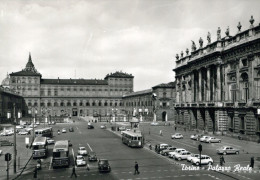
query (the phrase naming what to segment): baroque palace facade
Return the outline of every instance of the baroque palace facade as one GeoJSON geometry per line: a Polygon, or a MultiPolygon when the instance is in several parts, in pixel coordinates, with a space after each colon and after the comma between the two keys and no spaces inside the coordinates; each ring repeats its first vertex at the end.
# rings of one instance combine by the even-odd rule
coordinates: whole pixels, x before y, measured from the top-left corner
{"type": "Polygon", "coordinates": [[[59,79],[61,78],[53,79],[43,79],[41,74],[36,69],[32,61],[31,55],[29,55],[29,59],[24,69],[18,72],[10,73],[9,83],[10,89],[19,92],[20,95],[24,97],[25,102],[29,111],[33,115],[35,111],[37,116],[51,117],[52,116],[95,116],[104,117],[111,116],[113,112],[113,108],[117,108],[119,115],[122,111],[123,108],[122,95],[133,91],[133,83],[134,77],[133,75],[121,72],[110,73],[103,79],[59,79]]]}
{"type": "Polygon", "coordinates": [[[176,112],[176,122],[182,124],[191,128],[203,130],[214,133],[218,131],[226,133],[235,134],[254,140],[258,139],[260,135],[260,25],[254,26],[254,20],[251,16],[249,29],[242,31],[240,21],[237,26],[238,30],[234,36],[229,35],[229,27],[225,33],[225,37],[221,37],[221,31],[218,27],[217,34],[217,41],[211,43],[211,36],[208,32],[207,41],[207,45],[203,48],[203,41],[200,37],[199,46],[197,50],[195,43],[192,41],[191,55],[187,48],[185,57],[182,51],[180,55],[176,54],[176,67],[174,70],[176,74],[176,102],[175,106],[176,112]]]}

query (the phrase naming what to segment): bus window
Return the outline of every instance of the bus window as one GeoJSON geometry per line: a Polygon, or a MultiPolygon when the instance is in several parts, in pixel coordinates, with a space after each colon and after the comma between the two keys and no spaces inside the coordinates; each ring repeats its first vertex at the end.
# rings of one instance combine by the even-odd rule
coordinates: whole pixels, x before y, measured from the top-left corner
{"type": "Polygon", "coordinates": [[[44,149],[46,147],[43,145],[34,145],[33,148],[33,150],[44,149]]]}
{"type": "Polygon", "coordinates": [[[132,140],[137,140],[137,137],[132,137],[132,140]]]}
{"type": "Polygon", "coordinates": [[[138,137],[138,140],[141,140],[141,137],[138,137]]]}

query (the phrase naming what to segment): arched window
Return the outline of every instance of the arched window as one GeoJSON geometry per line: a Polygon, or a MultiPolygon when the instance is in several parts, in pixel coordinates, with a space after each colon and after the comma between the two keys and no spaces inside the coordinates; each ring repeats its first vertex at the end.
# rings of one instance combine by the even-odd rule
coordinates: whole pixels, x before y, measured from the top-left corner
{"type": "Polygon", "coordinates": [[[64,106],[64,102],[62,102],[61,101],[60,106],[64,106]]]}
{"type": "Polygon", "coordinates": [[[102,102],[100,100],[98,104],[100,106],[102,106],[102,102]]]}
{"type": "Polygon", "coordinates": [[[67,106],[71,106],[71,103],[69,102],[67,102],[67,106]]]}
{"type": "Polygon", "coordinates": [[[75,102],[74,101],[73,106],[77,106],[77,103],[75,102]]]}
{"type": "Polygon", "coordinates": [[[90,106],[90,103],[88,102],[86,102],[86,106],[90,106]]]}
{"type": "Polygon", "coordinates": [[[38,105],[38,103],[36,102],[34,102],[34,106],[37,107],[38,105]]]}
{"type": "Polygon", "coordinates": [[[51,102],[48,102],[47,105],[49,107],[51,107],[51,102]]]}
{"type": "Polygon", "coordinates": [[[95,106],[96,105],[94,101],[92,102],[92,106],[95,106]]]}
{"type": "Polygon", "coordinates": [[[58,103],[56,102],[54,102],[54,106],[57,107],[58,105],[58,103]]]}

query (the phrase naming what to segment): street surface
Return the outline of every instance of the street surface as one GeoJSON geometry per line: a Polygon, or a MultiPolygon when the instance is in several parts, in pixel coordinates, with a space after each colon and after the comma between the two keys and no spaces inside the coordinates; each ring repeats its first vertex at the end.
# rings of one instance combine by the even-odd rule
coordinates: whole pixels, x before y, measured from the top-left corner
{"type": "MultiPolygon", "coordinates": [[[[182,164],[191,165],[185,161],[177,161],[156,153],[154,150],[154,145],[160,143],[167,143],[180,148],[184,148],[193,153],[198,153],[198,146],[199,142],[190,140],[190,136],[193,132],[186,132],[180,129],[176,130],[184,135],[184,139],[173,140],[169,137],[175,132],[173,126],[150,126],[150,123],[142,123],[139,128],[145,133],[145,139],[147,143],[144,148],[131,148],[123,144],[120,137],[120,131],[112,132],[110,126],[116,124],[102,123],[93,123],[95,129],[87,129],[88,118],[78,120],[74,123],[67,123],[52,125],[54,133],[54,140],[70,140],[73,145],[70,150],[70,155],[71,163],[69,168],[53,169],[51,165],[51,160],[53,145],[49,145],[49,157],[43,160],[42,169],[38,171],[38,179],[69,179],[72,172],[72,168],[78,147],[82,146],[86,147],[88,151],[92,151],[96,152],[98,159],[103,158],[108,159],[112,170],[108,173],[99,173],[97,166],[97,162],[88,162],[90,167],[90,172],[84,167],[76,167],[77,179],[94,179],[98,180],[115,179],[121,180],[132,179],[191,179],[195,180],[204,179],[228,179],[258,179],[260,174],[256,161],[254,171],[248,172],[244,171],[238,172],[219,172],[206,170],[208,166],[203,166],[204,169],[190,171],[186,170],[182,170],[182,164]],[[134,166],[136,160],[138,162],[140,174],[134,176],[134,166]],[[58,136],[57,129],[67,128],[67,133],[62,133],[58,136]],[[100,129],[100,124],[106,124],[108,129],[100,129]],[[153,145],[153,151],[148,148],[149,142],[153,145]],[[74,127],[74,132],[68,132],[69,127],[74,127]],[[163,130],[163,136],[159,135],[159,130],[163,130]]],[[[240,163],[243,166],[249,165],[251,156],[260,157],[260,151],[259,144],[243,141],[236,140],[232,138],[219,136],[223,141],[220,143],[208,144],[202,143],[203,149],[202,153],[211,156],[214,161],[213,166],[219,164],[219,155],[216,154],[216,149],[224,145],[231,145],[241,150],[240,155],[225,155],[225,166],[233,166],[240,163]]],[[[26,136],[17,135],[17,145],[18,153],[17,157],[20,157],[19,170],[25,165],[30,158],[31,150],[26,148],[24,140],[26,136]]],[[[23,174],[15,179],[27,180],[33,179],[33,171],[36,164],[36,160],[31,159],[27,165],[23,174]]],[[[6,163],[2,154],[0,164],[0,179],[6,179],[6,163]]],[[[12,146],[0,147],[4,152],[13,152],[12,146]]],[[[10,167],[10,176],[12,179],[16,177],[12,172],[12,161],[10,167]]],[[[117,123],[116,126],[120,126],[124,125],[129,126],[127,123],[117,123]]],[[[12,139],[12,136],[3,138],[12,139]]]]}

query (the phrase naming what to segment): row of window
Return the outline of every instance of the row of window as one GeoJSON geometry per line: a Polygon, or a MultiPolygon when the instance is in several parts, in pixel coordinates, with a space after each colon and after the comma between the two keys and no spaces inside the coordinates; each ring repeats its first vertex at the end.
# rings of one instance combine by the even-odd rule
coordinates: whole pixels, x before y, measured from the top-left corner
{"type": "Polygon", "coordinates": [[[152,106],[153,105],[152,101],[141,101],[137,102],[126,102],[126,105],[127,107],[132,106],[152,106]]]}
{"type": "MultiPolygon", "coordinates": [[[[117,103],[119,102],[112,103],[114,102],[103,102],[105,103],[99,102],[91,102],[93,103],[87,102],[86,103],[80,102],[81,103],[73,102],[74,103],[68,102],[59,102],[61,103],[55,102],[54,103],[48,102],[47,104],[42,102],[40,105],[43,107],[45,106],[50,107],[55,107],[62,106],[60,107],[69,106],[123,106],[123,103],[121,102],[117,103]]],[[[37,107],[38,105],[37,101],[36,103],[35,101],[34,103],[28,102],[28,106],[33,106],[37,107]]]]}

